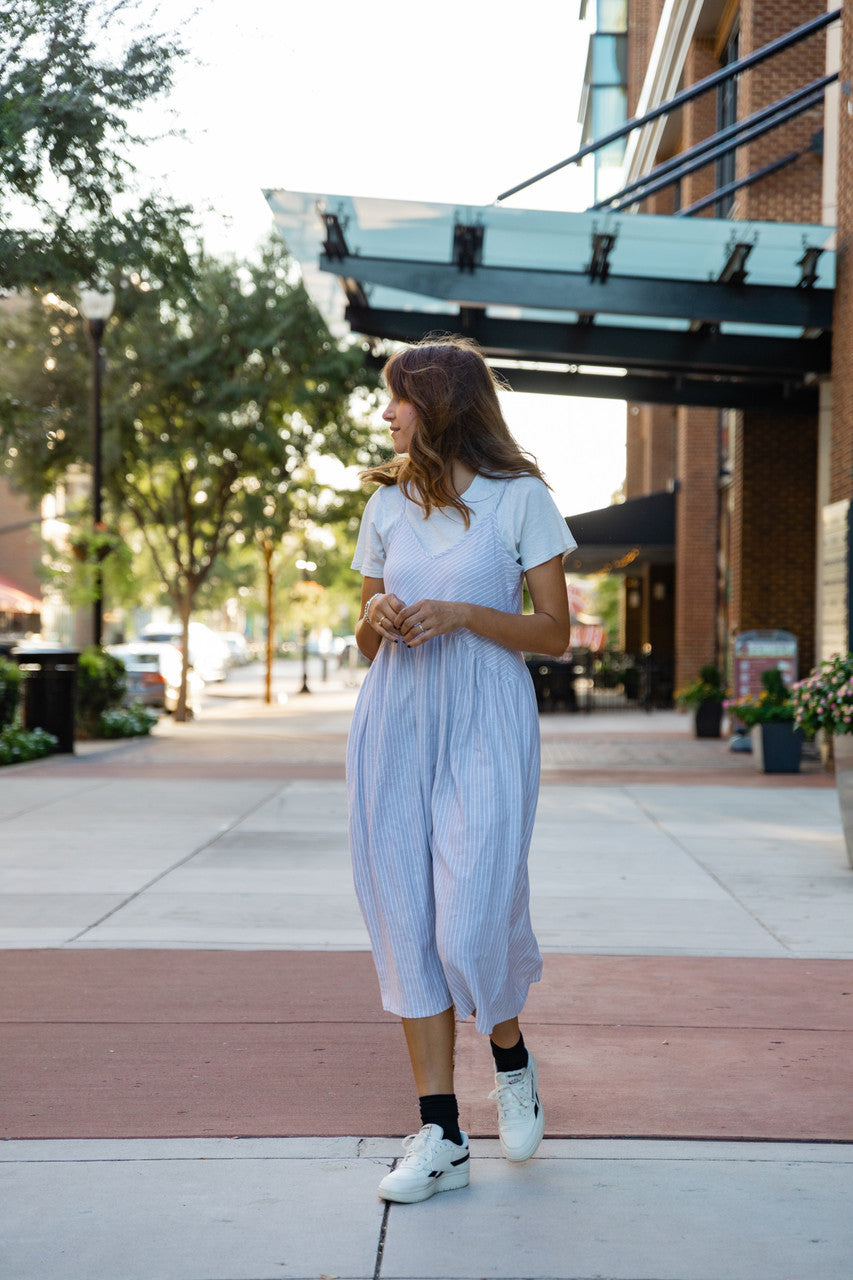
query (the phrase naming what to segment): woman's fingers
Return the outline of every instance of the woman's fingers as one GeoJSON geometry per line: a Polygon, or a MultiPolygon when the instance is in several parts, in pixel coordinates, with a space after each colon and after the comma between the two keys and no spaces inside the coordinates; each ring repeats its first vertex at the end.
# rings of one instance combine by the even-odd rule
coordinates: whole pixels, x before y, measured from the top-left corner
{"type": "Polygon", "coordinates": [[[397,615],[396,622],[399,631],[406,643],[413,647],[425,642],[436,635],[446,634],[456,629],[463,624],[459,618],[460,606],[454,602],[423,600],[404,609],[397,615]]]}
{"type": "Polygon", "coordinates": [[[369,623],[381,634],[398,636],[397,618],[401,610],[405,609],[403,602],[395,595],[389,593],[377,599],[370,610],[369,623]]]}

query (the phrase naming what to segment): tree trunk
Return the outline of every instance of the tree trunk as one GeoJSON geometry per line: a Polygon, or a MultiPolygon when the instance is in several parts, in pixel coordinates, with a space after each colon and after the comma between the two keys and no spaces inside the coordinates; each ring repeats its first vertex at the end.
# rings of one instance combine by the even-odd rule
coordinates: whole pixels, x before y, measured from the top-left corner
{"type": "Polygon", "coordinates": [[[178,700],[174,716],[175,721],[184,722],[188,719],[187,710],[187,689],[188,671],[190,663],[189,646],[189,626],[192,609],[192,600],[181,600],[179,607],[179,615],[182,625],[182,658],[181,675],[178,700]]]}
{"type": "Polygon", "coordinates": [[[266,579],[266,642],[265,665],[265,693],[264,700],[267,705],[272,704],[272,668],[274,652],[274,628],[275,624],[274,605],[274,575],[273,566],[274,546],[272,542],[266,539],[262,542],[266,579]]]}

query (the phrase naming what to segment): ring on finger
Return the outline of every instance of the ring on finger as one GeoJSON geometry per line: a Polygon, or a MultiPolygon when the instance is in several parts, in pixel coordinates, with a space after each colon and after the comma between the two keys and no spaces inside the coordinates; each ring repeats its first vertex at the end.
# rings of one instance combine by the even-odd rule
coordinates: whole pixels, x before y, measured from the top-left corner
{"type": "Polygon", "coordinates": [[[417,626],[419,631],[422,632],[424,631],[424,627],[422,622],[418,622],[417,626]]]}

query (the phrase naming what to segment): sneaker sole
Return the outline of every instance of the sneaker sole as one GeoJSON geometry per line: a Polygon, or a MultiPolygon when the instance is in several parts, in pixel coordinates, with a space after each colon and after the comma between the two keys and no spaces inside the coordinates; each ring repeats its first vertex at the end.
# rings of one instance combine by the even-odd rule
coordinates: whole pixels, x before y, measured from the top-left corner
{"type": "Polygon", "coordinates": [[[422,1190],[402,1191],[385,1190],[380,1183],[379,1190],[380,1198],[389,1202],[398,1203],[415,1203],[424,1201],[439,1193],[464,1187],[469,1184],[469,1169],[448,1174],[436,1179],[422,1190]]]}

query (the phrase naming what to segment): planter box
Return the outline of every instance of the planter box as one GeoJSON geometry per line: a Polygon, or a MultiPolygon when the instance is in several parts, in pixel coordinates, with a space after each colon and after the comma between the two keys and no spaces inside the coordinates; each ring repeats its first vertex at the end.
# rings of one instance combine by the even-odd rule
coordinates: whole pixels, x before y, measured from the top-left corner
{"type": "Polygon", "coordinates": [[[799,773],[803,739],[803,730],[795,727],[791,721],[754,725],[750,731],[754,765],[760,771],[766,773],[799,773]]]}
{"type": "Polygon", "coordinates": [[[723,710],[722,702],[709,702],[701,702],[696,706],[694,718],[694,735],[698,738],[719,738],[721,734],[721,726],[723,710]]]}
{"type": "Polygon", "coordinates": [[[837,792],[848,857],[851,867],[853,867],[853,735],[842,734],[833,736],[833,749],[837,792]]]}

